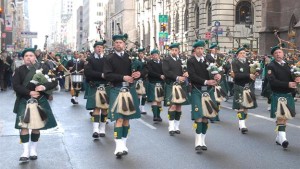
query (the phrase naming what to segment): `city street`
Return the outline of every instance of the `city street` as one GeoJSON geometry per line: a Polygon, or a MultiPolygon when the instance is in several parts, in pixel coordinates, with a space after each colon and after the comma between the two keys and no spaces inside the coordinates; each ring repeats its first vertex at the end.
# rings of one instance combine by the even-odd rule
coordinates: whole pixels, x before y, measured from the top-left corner
{"type": "MultiPolygon", "coordinates": [[[[230,109],[232,100],[222,103],[222,108],[220,114],[221,121],[210,125],[206,138],[207,151],[200,153],[195,153],[194,146],[194,132],[190,118],[190,106],[183,107],[183,114],[181,124],[181,134],[171,137],[168,132],[167,109],[164,107],[162,117],[164,121],[160,124],[153,124],[152,117],[151,107],[148,102],[146,106],[148,113],[147,115],[142,115],[141,119],[131,121],[131,129],[127,143],[129,150],[129,154],[121,159],[117,159],[113,153],[115,148],[113,133],[113,122],[108,122],[106,137],[97,140],[93,140],[92,135],[92,125],[88,111],[85,110],[85,101],[81,92],[79,105],[73,105],[70,101],[70,94],[63,91],[54,93],[54,99],[51,103],[53,111],[59,125],[57,128],[42,132],[38,147],[38,160],[24,164],[20,164],[18,160],[22,152],[22,147],[19,143],[19,131],[14,128],[15,115],[12,111],[15,98],[13,90],[5,91],[0,93],[0,169],[13,169],[17,168],[32,169],[71,169],[128,168],[132,169],[147,168],[161,168],[165,169],[169,168],[188,169],[196,168],[209,169],[294,169],[298,169],[300,165],[300,118],[299,113],[295,119],[289,121],[287,128],[287,138],[290,144],[287,150],[275,144],[275,127],[274,120],[269,118],[269,113],[267,110],[266,100],[258,95],[258,108],[250,111],[246,124],[249,130],[248,134],[243,135],[238,129],[238,121],[235,112],[230,109]]],[[[300,108],[299,100],[296,104],[296,110],[300,108]]]]}

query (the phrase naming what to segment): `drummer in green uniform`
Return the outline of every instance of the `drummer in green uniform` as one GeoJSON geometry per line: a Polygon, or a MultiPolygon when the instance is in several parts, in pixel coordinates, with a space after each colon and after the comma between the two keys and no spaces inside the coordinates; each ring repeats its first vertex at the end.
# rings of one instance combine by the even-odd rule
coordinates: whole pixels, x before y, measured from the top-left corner
{"type": "Polygon", "coordinates": [[[125,48],[125,42],[128,38],[127,34],[113,35],[113,41],[114,53],[109,54],[106,62],[104,65],[104,71],[105,77],[107,81],[111,82],[112,86],[110,92],[109,113],[109,117],[111,121],[115,121],[114,132],[116,147],[114,154],[115,154],[117,158],[120,158],[128,153],[128,149],[126,145],[128,132],[130,127],[129,120],[132,119],[140,118],[140,114],[138,98],[135,87],[133,84],[135,79],[140,78],[143,74],[143,72],[137,71],[132,72],[131,65],[131,60],[129,57],[128,53],[124,52],[125,48]]]}
{"type": "Polygon", "coordinates": [[[147,63],[148,71],[149,86],[149,90],[147,93],[148,98],[147,96],[149,102],[152,102],[153,121],[157,121],[161,123],[162,119],[160,115],[162,107],[161,104],[164,98],[164,93],[163,89],[165,76],[164,76],[162,68],[162,62],[159,55],[159,50],[155,49],[154,48],[151,52],[151,56],[152,60],[151,60],[147,63]]]}
{"type": "Polygon", "coordinates": [[[47,99],[48,91],[53,89],[58,85],[56,80],[49,82],[47,79],[42,82],[38,81],[38,77],[45,79],[45,78],[49,71],[47,66],[36,61],[35,49],[31,48],[23,50],[22,55],[24,59],[24,64],[15,70],[13,77],[13,88],[16,93],[17,97],[15,104],[14,111],[17,114],[16,119],[15,128],[20,130],[20,139],[23,146],[23,153],[20,158],[20,162],[28,162],[30,158],[30,160],[35,160],[38,158],[36,148],[37,150],[37,145],[40,135],[40,130],[44,130],[58,126],[52,112],[51,108],[47,99]],[[39,116],[34,116],[35,109],[25,109],[32,103],[38,103],[39,109],[38,110],[39,116]],[[44,124],[42,128],[30,127],[28,126],[33,126],[33,123],[38,124],[44,124]],[[43,119],[42,117],[39,117],[42,113],[44,118],[43,122],[41,120],[37,121],[34,119],[43,119]],[[37,76],[37,69],[42,70],[37,76]],[[29,137],[31,141],[29,143],[29,137]],[[30,129],[32,129],[30,134],[30,129]]]}
{"type": "Polygon", "coordinates": [[[253,109],[257,107],[257,104],[254,92],[254,86],[255,80],[259,73],[257,72],[254,74],[250,73],[250,68],[248,60],[246,58],[246,52],[245,48],[239,48],[236,53],[237,57],[237,59],[233,60],[232,63],[232,67],[234,75],[234,95],[232,108],[236,110],[237,112],[237,116],[239,120],[239,128],[242,134],[244,134],[248,132],[248,130],[245,123],[247,116],[248,109],[253,109]]]}
{"type": "Polygon", "coordinates": [[[94,52],[89,58],[85,67],[84,75],[85,74],[88,85],[88,89],[86,107],[87,110],[93,111],[92,115],[93,119],[93,133],[92,137],[96,139],[100,137],[105,137],[105,129],[107,116],[107,112],[109,100],[108,101],[109,89],[110,88],[104,76],[104,71],[103,71],[106,58],[104,55],[104,46],[106,42],[104,39],[95,43],[93,47],[94,47],[94,52]]]}
{"type": "Polygon", "coordinates": [[[182,66],[182,62],[179,56],[179,45],[181,44],[176,43],[172,43],[169,47],[171,55],[167,57],[163,60],[163,72],[165,76],[165,93],[164,106],[169,106],[168,112],[169,124],[169,132],[170,136],[174,136],[174,134],[180,134],[180,130],[179,128],[181,115],[182,113],[181,109],[181,105],[184,105],[189,104],[188,99],[187,86],[188,72],[183,70],[182,66]]]}
{"type": "Polygon", "coordinates": [[[281,145],[285,149],[288,147],[289,143],[286,138],[286,124],[288,120],[295,116],[295,106],[294,99],[292,95],[292,91],[296,89],[297,85],[300,81],[300,77],[293,77],[290,68],[287,63],[283,60],[284,56],[284,52],[278,46],[272,47],[271,53],[275,60],[271,61],[267,68],[267,75],[272,92],[271,101],[271,118],[276,118],[276,129],[277,133],[276,140],[276,144],[281,145]]]}
{"type": "Polygon", "coordinates": [[[187,63],[187,68],[192,87],[191,96],[192,119],[195,123],[195,150],[198,152],[203,150],[206,151],[207,149],[205,142],[206,133],[208,128],[208,119],[217,115],[218,110],[207,109],[202,102],[205,103],[206,98],[211,96],[211,102],[207,101],[207,104],[211,104],[210,106],[218,109],[213,99],[214,89],[213,91],[213,86],[217,85],[217,81],[221,80],[221,75],[218,73],[214,74],[210,74],[210,73],[207,69],[209,63],[205,57],[204,53],[205,47],[205,41],[198,41],[193,44],[194,51],[194,56],[189,59],[187,63]]]}

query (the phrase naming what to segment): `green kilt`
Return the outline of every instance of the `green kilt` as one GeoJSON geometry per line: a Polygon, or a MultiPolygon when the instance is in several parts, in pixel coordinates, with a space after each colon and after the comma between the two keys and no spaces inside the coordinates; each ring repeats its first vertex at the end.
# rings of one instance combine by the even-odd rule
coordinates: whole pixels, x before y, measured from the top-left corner
{"type": "Polygon", "coordinates": [[[110,89],[111,88],[108,84],[107,86],[107,82],[95,82],[91,84],[89,82],[88,86],[89,86],[86,105],[86,109],[88,110],[92,110],[96,108],[96,104],[95,95],[97,90],[97,86],[98,88],[100,84],[104,84],[105,85],[105,89],[108,97],[110,94],[109,95],[110,89]]]}
{"type": "Polygon", "coordinates": [[[149,82],[148,85],[147,98],[148,102],[152,102],[155,101],[155,89],[156,83],[160,83],[164,89],[164,85],[162,81],[158,81],[156,82],[149,82]]]}
{"type": "Polygon", "coordinates": [[[109,103],[108,118],[112,120],[110,121],[114,121],[120,118],[123,119],[136,119],[141,117],[139,106],[139,102],[137,93],[136,92],[135,86],[131,86],[130,88],[130,92],[132,96],[134,104],[136,111],[134,114],[128,116],[121,114],[117,112],[117,109],[115,109],[113,113],[112,110],[111,110],[117,98],[120,91],[121,87],[112,87],[110,90],[109,103]]]}
{"type": "Polygon", "coordinates": [[[276,116],[275,112],[277,111],[277,105],[279,96],[280,97],[285,97],[287,99],[287,103],[288,107],[292,109],[294,112],[295,110],[295,104],[294,99],[291,93],[284,94],[280,93],[275,93],[273,92],[271,96],[271,106],[270,117],[272,118],[276,118],[276,116]]]}
{"type": "Polygon", "coordinates": [[[90,86],[85,80],[84,84],[85,88],[84,99],[87,99],[89,94],[88,94],[90,86]]]}
{"type": "MultiPolygon", "coordinates": [[[[232,109],[243,109],[243,107],[242,107],[240,102],[238,101],[241,101],[243,94],[243,88],[245,87],[234,84],[234,93],[233,102],[232,109]]],[[[249,86],[250,88],[251,93],[255,94],[254,91],[254,83],[253,83],[249,86]]],[[[249,109],[253,109],[257,107],[257,102],[258,101],[254,100],[254,106],[250,108],[246,108],[249,109]]]]}
{"type": "Polygon", "coordinates": [[[209,93],[212,100],[216,105],[216,103],[214,95],[214,88],[209,89],[205,91],[203,89],[202,91],[198,89],[194,88],[192,88],[191,95],[191,119],[194,120],[201,118],[203,118],[202,101],[202,93],[207,92],[209,93]]]}
{"type": "Polygon", "coordinates": [[[229,88],[228,85],[226,78],[226,76],[224,75],[222,75],[221,82],[220,81],[220,86],[222,89],[226,94],[226,96],[227,96],[229,88]]]}
{"type": "MultiPolygon", "coordinates": [[[[174,105],[174,103],[171,102],[172,98],[172,91],[173,83],[168,84],[166,83],[164,87],[165,96],[164,97],[164,106],[167,106],[165,107],[172,105],[174,105]]],[[[180,104],[175,104],[176,105],[189,105],[190,103],[190,93],[188,91],[189,86],[187,86],[183,83],[184,84],[181,84],[182,89],[184,90],[187,96],[186,101],[184,103],[180,104]]]]}
{"type": "MultiPolygon", "coordinates": [[[[45,127],[39,130],[45,130],[51,128],[58,126],[57,125],[55,118],[52,112],[51,108],[47,99],[44,95],[43,97],[42,97],[38,99],[38,103],[43,109],[46,112],[47,116],[47,121],[45,127]]],[[[15,128],[18,129],[23,129],[17,124],[19,124],[20,116],[22,120],[23,119],[25,114],[26,104],[27,106],[27,100],[23,98],[22,97],[19,101],[19,103],[15,110],[16,110],[16,115],[15,128]]]]}

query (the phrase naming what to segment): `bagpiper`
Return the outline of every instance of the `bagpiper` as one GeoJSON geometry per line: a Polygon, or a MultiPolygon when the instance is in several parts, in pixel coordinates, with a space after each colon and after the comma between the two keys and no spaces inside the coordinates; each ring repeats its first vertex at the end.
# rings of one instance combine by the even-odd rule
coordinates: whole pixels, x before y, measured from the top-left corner
{"type": "Polygon", "coordinates": [[[152,60],[147,63],[148,72],[149,86],[149,90],[147,93],[147,98],[149,102],[152,102],[152,106],[151,104],[153,115],[153,121],[156,122],[156,121],[161,123],[162,119],[160,115],[162,109],[162,105],[161,104],[164,99],[164,83],[165,77],[163,73],[162,66],[162,61],[160,58],[159,54],[159,50],[155,49],[154,49],[150,52],[152,59],[152,60]]]}
{"type": "Polygon", "coordinates": [[[113,41],[114,53],[110,54],[107,59],[106,63],[104,65],[104,74],[107,81],[111,82],[112,86],[110,91],[109,106],[109,117],[111,121],[115,121],[114,131],[114,135],[116,146],[114,154],[115,154],[117,158],[120,158],[128,153],[128,149],[126,145],[128,133],[130,127],[129,120],[132,119],[140,118],[140,114],[138,98],[135,87],[133,84],[135,79],[141,78],[139,77],[142,76],[143,72],[137,71],[132,72],[131,66],[131,61],[129,57],[128,53],[125,52],[125,42],[128,38],[127,34],[113,35],[113,41]]]}
{"type": "Polygon", "coordinates": [[[24,64],[15,70],[13,77],[13,88],[16,93],[17,98],[16,99],[14,109],[14,113],[16,113],[16,119],[15,128],[20,130],[20,139],[23,146],[23,152],[19,160],[21,162],[28,162],[30,158],[30,160],[35,160],[38,158],[37,151],[37,144],[39,140],[40,136],[40,130],[44,130],[58,126],[52,112],[51,108],[47,99],[48,91],[54,89],[57,85],[57,80],[51,79],[48,75],[49,71],[45,65],[41,68],[41,64],[37,62],[34,48],[27,48],[22,52],[22,56],[24,59],[24,64]],[[31,141],[29,143],[29,137],[31,141]]]}
{"type": "Polygon", "coordinates": [[[105,79],[104,72],[104,65],[106,62],[106,57],[104,54],[104,46],[106,42],[104,39],[95,43],[93,47],[94,47],[94,52],[89,58],[84,68],[84,72],[88,86],[86,91],[87,93],[86,99],[87,97],[86,108],[88,110],[93,111],[92,115],[93,119],[93,132],[92,137],[96,139],[100,137],[105,137],[105,129],[107,117],[107,112],[109,104],[109,89],[110,87],[105,79]]]}
{"type": "Polygon", "coordinates": [[[77,51],[74,51],[73,56],[74,54],[74,58],[73,59],[68,61],[66,66],[71,74],[71,80],[70,78],[71,87],[70,91],[72,98],[71,97],[71,102],[74,104],[78,104],[78,97],[83,84],[83,79],[84,63],[79,57],[79,55],[77,51]]]}
{"type": "Polygon", "coordinates": [[[181,109],[181,105],[184,105],[189,104],[188,99],[187,86],[188,73],[185,69],[184,71],[183,68],[182,62],[179,56],[179,44],[177,43],[172,43],[169,48],[171,53],[171,55],[165,58],[162,65],[163,67],[163,72],[165,76],[165,91],[164,106],[169,106],[168,113],[169,125],[168,129],[171,136],[174,136],[174,134],[180,134],[180,127],[179,129],[180,122],[180,118],[182,113],[181,109]]]}
{"type": "Polygon", "coordinates": [[[208,127],[208,119],[215,118],[219,111],[215,101],[214,100],[214,89],[213,87],[217,85],[217,81],[221,80],[221,75],[217,72],[213,74],[208,70],[209,64],[208,60],[206,59],[204,54],[205,46],[205,41],[198,41],[193,44],[194,51],[194,57],[191,57],[187,62],[187,68],[189,75],[190,82],[192,86],[191,97],[192,120],[194,121],[195,131],[195,150],[198,152],[203,150],[206,151],[207,147],[205,141],[206,134],[208,127]]]}
{"type": "Polygon", "coordinates": [[[268,64],[268,68],[267,75],[272,92],[271,101],[271,118],[276,118],[276,128],[277,134],[276,139],[276,144],[281,145],[285,150],[289,144],[286,137],[286,126],[287,120],[292,119],[295,115],[295,106],[294,99],[292,93],[297,87],[297,83],[300,83],[299,71],[295,71],[293,74],[297,76],[293,78],[291,70],[287,63],[283,60],[284,58],[284,54],[283,50],[281,50],[279,46],[276,46],[271,49],[271,53],[275,59],[268,64]]]}
{"type": "Polygon", "coordinates": [[[248,109],[253,109],[257,107],[256,96],[255,98],[254,87],[255,80],[259,73],[254,70],[254,72],[253,72],[249,65],[250,65],[249,61],[246,58],[246,53],[245,48],[239,48],[236,53],[237,57],[236,59],[232,61],[232,65],[234,80],[234,95],[232,108],[237,111],[237,116],[239,120],[239,128],[242,134],[244,134],[248,132],[245,122],[247,118],[247,115],[248,109]]]}

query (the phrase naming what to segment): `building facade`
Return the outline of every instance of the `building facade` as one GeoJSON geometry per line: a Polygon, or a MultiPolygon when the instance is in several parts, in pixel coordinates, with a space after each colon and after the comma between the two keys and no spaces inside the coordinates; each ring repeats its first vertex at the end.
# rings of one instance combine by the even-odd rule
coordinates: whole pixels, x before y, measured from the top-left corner
{"type": "Polygon", "coordinates": [[[262,20],[261,22],[262,5],[261,0],[232,0],[228,1],[216,0],[136,0],[136,11],[137,17],[136,24],[138,32],[138,40],[143,46],[150,49],[154,48],[156,43],[160,50],[165,49],[170,43],[175,42],[181,43],[181,50],[184,52],[189,52],[194,41],[198,39],[207,40],[209,46],[210,43],[217,42],[219,45],[222,52],[230,51],[233,48],[237,48],[246,44],[253,50],[258,50],[259,46],[258,44],[259,31],[261,28],[262,20]],[[167,20],[160,18],[161,14],[167,16],[167,20]]]}
{"type": "MultiPolygon", "coordinates": [[[[300,43],[300,38],[296,38],[300,36],[300,1],[296,0],[288,0],[290,1],[282,0],[262,0],[262,19],[263,17],[262,27],[260,31],[260,47],[261,53],[270,54],[270,48],[278,44],[279,43],[278,39],[274,35],[274,31],[277,30],[280,38],[286,41],[292,42],[289,44],[285,42],[287,48],[291,50],[284,50],[289,53],[294,53],[295,49],[299,50],[300,43]]],[[[299,51],[295,51],[299,56],[300,52],[299,51]]]]}

